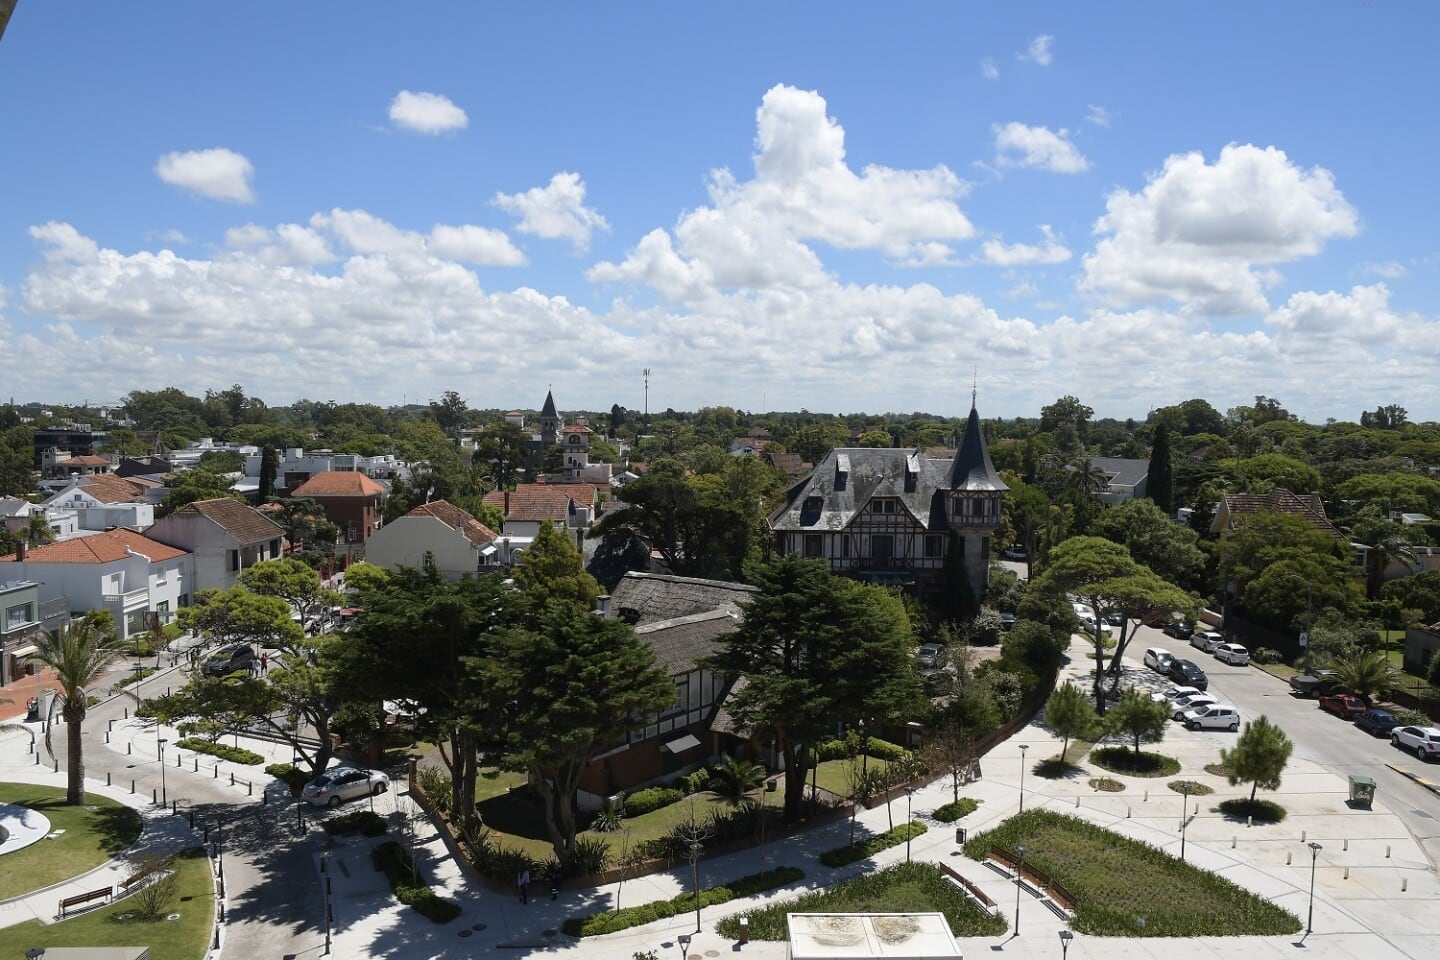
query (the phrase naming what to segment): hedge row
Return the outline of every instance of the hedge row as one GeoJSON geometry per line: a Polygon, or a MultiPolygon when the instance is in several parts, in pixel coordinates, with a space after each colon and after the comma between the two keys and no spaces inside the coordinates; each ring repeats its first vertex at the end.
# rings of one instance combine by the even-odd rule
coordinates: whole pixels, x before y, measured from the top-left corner
{"type": "Polygon", "coordinates": [[[680,801],[684,795],[679,789],[666,787],[652,787],[637,791],[625,797],[623,804],[626,817],[637,817],[680,801]]]}
{"type": "Polygon", "coordinates": [[[372,861],[376,869],[385,873],[393,892],[399,900],[436,923],[446,923],[456,918],[461,912],[459,905],[436,895],[427,884],[413,885],[411,880],[415,874],[409,856],[400,843],[391,840],[372,850],[372,861]]]}
{"type": "Polygon", "coordinates": [[[837,867],[871,857],[880,852],[891,847],[896,846],[925,833],[927,828],[923,823],[914,822],[898,826],[882,834],[826,851],[820,855],[819,860],[826,866],[837,867]]]}
{"type": "MultiPolygon", "coordinates": [[[[870,756],[890,762],[902,759],[909,752],[895,744],[872,736],[864,739],[864,752],[870,756]]],[[[815,751],[817,759],[822,762],[845,759],[849,756],[847,742],[841,739],[827,739],[816,744],[815,751]]]]}
{"type": "Polygon", "coordinates": [[[255,765],[263,762],[265,758],[260,754],[244,748],[227,745],[197,737],[189,737],[177,741],[174,746],[196,752],[211,755],[233,762],[248,765],[255,765]]]}
{"type": "MultiPolygon", "coordinates": [[[[680,894],[670,899],[583,917],[571,917],[564,921],[562,928],[569,935],[579,937],[602,935],[672,917],[696,909],[696,897],[693,892],[680,894]]],[[[721,886],[713,887],[702,891],[699,898],[700,908],[721,904],[736,898],[749,896],[793,883],[804,878],[804,871],[794,867],[781,867],[750,875],[721,886]]]]}

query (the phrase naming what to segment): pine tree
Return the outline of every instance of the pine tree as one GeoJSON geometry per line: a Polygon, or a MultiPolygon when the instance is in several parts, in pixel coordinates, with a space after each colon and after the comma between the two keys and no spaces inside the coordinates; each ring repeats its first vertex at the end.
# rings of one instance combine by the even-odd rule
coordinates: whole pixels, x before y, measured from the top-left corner
{"type": "Polygon", "coordinates": [[[1259,718],[1246,724],[1233,749],[1221,751],[1221,764],[1228,769],[1228,780],[1232,786],[1247,782],[1253,783],[1250,801],[1254,802],[1257,790],[1261,787],[1272,791],[1280,788],[1281,775],[1293,751],[1293,743],[1285,733],[1262,714],[1259,718]]]}

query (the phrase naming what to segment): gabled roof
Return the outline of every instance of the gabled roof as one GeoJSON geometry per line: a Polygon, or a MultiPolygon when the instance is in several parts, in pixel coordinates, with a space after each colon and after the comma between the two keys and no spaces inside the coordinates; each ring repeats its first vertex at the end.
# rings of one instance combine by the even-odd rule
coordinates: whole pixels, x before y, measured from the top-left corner
{"type": "Polygon", "coordinates": [[[416,507],[407,513],[404,517],[428,517],[436,519],[465,536],[474,546],[481,547],[497,539],[497,535],[468,512],[444,500],[437,500],[416,507]]]}
{"type": "Polygon", "coordinates": [[[1226,529],[1234,529],[1239,519],[1248,515],[1263,513],[1277,513],[1300,517],[1316,528],[1338,539],[1343,535],[1329,520],[1325,513],[1323,503],[1317,494],[1301,497],[1286,489],[1277,488],[1266,494],[1225,494],[1211,532],[1221,532],[1222,523],[1226,529]]]}
{"type": "Polygon", "coordinates": [[[562,434],[592,434],[593,430],[587,426],[580,424],[571,424],[566,426],[561,430],[562,434]]]}
{"type": "Polygon", "coordinates": [[[638,614],[637,624],[642,625],[715,611],[740,613],[743,605],[753,599],[758,589],[752,586],[733,582],[628,571],[612,591],[611,606],[618,612],[633,610],[638,614]]]}
{"type": "Polygon", "coordinates": [[[39,509],[28,501],[22,499],[9,497],[0,497],[0,517],[24,517],[39,509]]]}
{"type": "Polygon", "coordinates": [[[388,494],[388,488],[359,471],[326,471],[317,474],[290,492],[292,496],[329,497],[339,497],[350,496],[365,497],[388,494]]]}
{"type": "Polygon", "coordinates": [[[641,625],[636,628],[636,634],[649,645],[654,653],[657,665],[671,675],[685,673],[698,668],[698,661],[719,651],[720,638],[734,631],[739,624],[739,617],[729,611],[719,609],[641,625]]]}
{"type": "Polygon", "coordinates": [[[123,478],[108,473],[76,478],[76,487],[87,495],[102,503],[108,504],[131,503],[147,503],[145,490],[150,484],[142,483],[133,478],[123,478]]]}
{"type": "Polygon", "coordinates": [[[1004,491],[1010,489],[999,477],[990,458],[976,408],[972,405],[961,444],[952,463],[950,474],[950,489],[972,491],[1004,491]]]}
{"type": "Polygon", "coordinates": [[[492,491],[485,495],[483,502],[500,509],[506,521],[527,522],[551,521],[562,522],[568,519],[572,503],[592,509],[596,498],[596,486],[588,484],[568,484],[521,484],[511,491],[492,491]]]}
{"type": "Polygon", "coordinates": [[[93,455],[80,455],[78,456],[73,456],[64,461],[64,465],[95,466],[110,466],[111,462],[108,457],[93,455]]]}
{"type": "MultiPolygon", "coordinates": [[[[101,564],[120,560],[133,553],[143,556],[153,563],[185,556],[188,552],[153,540],[125,527],[32,548],[28,551],[27,562],[50,563],[101,564]]],[[[17,560],[15,553],[0,558],[0,562],[17,560]]]]}
{"type": "Polygon", "coordinates": [[[1090,465],[1098,467],[1106,473],[1110,484],[1118,486],[1133,487],[1144,481],[1148,477],[1149,461],[1144,459],[1094,457],[1089,459],[1090,465]]]}
{"type": "Polygon", "coordinates": [[[218,526],[240,544],[252,544],[272,540],[285,534],[283,528],[261,512],[232,498],[217,498],[188,503],[174,511],[174,516],[201,516],[218,526]]]}
{"type": "Polygon", "coordinates": [[[894,498],[920,526],[938,531],[945,529],[943,503],[936,504],[936,494],[948,488],[950,463],[922,458],[916,450],[892,448],[834,448],[809,475],[789,488],[785,503],[769,517],[772,530],[841,531],[876,498],[894,498]]]}

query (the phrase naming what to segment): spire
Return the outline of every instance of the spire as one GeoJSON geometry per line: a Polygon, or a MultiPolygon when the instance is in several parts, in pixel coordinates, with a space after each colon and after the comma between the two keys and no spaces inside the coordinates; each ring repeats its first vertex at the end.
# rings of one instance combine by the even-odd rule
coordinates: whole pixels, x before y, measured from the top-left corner
{"type": "Polygon", "coordinates": [[[557,413],[551,390],[547,389],[547,394],[540,414],[542,418],[557,418],[557,413]]]}
{"type": "Polygon", "coordinates": [[[976,408],[973,401],[963,436],[950,470],[951,489],[970,491],[1004,491],[1009,488],[1000,478],[990,458],[976,408]]]}

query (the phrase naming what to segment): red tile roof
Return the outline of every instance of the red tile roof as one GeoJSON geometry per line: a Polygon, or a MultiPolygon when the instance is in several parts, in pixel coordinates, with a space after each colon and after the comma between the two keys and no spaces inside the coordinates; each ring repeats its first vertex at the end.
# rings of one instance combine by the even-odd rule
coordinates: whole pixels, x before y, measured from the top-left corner
{"type": "Polygon", "coordinates": [[[405,516],[432,517],[463,534],[473,545],[480,547],[497,540],[497,535],[468,512],[444,500],[437,500],[414,508],[405,516]]]}
{"type": "MultiPolygon", "coordinates": [[[[112,530],[37,547],[28,551],[27,562],[91,564],[108,563],[123,559],[131,552],[142,555],[153,563],[185,556],[187,552],[150,539],[125,527],[112,530]]],[[[0,558],[0,562],[17,560],[15,554],[0,558]]]]}
{"type": "Polygon", "coordinates": [[[68,465],[97,466],[107,466],[111,465],[111,461],[106,457],[95,455],[83,455],[79,456],[73,456],[63,462],[68,465]]]}
{"type": "Polygon", "coordinates": [[[593,508],[596,498],[596,486],[588,484],[520,484],[512,491],[493,491],[485,495],[484,502],[501,510],[507,521],[534,522],[547,520],[561,522],[567,519],[571,501],[581,506],[593,508]]]}
{"type": "Polygon", "coordinates": [[[80,489],[86,494],[103,503],[112,504],[123,503],[146,502],[145,490],[148,485],[129,478],[123,478],[110,474],[98,474],[93,476],[78,478],[80,489]]]}
{"type": "Polygon", "coordinates": [[[326,471],[315,475],[290,493],[293,496],[329,497],[385,495],[388,491],[386,487],[362,473],[355,471],[326,471]]]}
{"type": "Polygon", "coordinates": [[[274,539],[284,535],[283,528],[256,509],[231,498],[218,498],[200,501],[196,501],[181,507],[174,512],[177,516],[200,515],[213,522],[241,544],[251,544],[274,539]]]}
{"type": "Polygon", "coordinates": [[[1237,518],[1266,512],[1286,514],[1304,519],[1316,528],[1340,539],[1342,535],[1325,514],[1324,506],[1318,495],[1312,494],[1304,498],[1282,488],[1277,488],[1266,494],[1227,494],[1224,498],[1224,509],[1229,518],[1230,528],[1234,528],[1237,518]]]}

